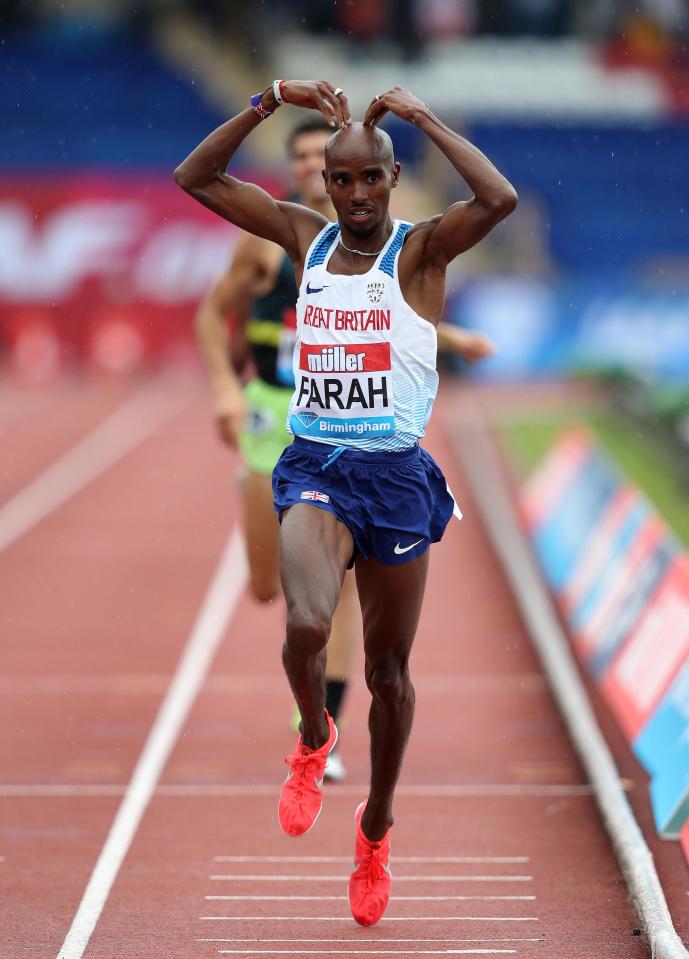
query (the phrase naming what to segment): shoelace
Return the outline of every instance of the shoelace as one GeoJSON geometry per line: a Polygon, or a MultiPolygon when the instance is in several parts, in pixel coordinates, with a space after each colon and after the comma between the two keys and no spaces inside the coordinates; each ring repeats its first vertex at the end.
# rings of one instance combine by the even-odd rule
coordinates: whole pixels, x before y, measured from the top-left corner
{"type": "Polygon", "coordinates": [[[377,847],[373,848],[366,846],[360,865],[364,870],[366,882],[369,887],[386,874],[386,865],[384,861],[384,857],[385,851],[383,847],[377,847]]]}
{"type": "Polygon", "coordinates": [[[290,784],[295,791],[297,800],[299,801],[309,774],[313,775],[313,779],[317,780],[318,776],[312,774],[320,772],[320,765],[323,758],[311,753],[305,754],[298,750],[284,758],[284,762],[292,769],[293,774],[290,784]]]}

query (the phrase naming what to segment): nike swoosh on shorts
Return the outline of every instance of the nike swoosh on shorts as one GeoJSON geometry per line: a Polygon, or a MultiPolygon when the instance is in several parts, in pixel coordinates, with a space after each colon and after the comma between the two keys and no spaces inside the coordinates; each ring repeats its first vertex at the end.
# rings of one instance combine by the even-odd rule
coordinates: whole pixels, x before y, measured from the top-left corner
{"type": "Polygon", "coordinates": [[[398,542],[394,548],[394,553],[398,555],[404,554],[418,545],[424,541],[424,538],[423,538],[406,547],[402,548],[398,542]]]}

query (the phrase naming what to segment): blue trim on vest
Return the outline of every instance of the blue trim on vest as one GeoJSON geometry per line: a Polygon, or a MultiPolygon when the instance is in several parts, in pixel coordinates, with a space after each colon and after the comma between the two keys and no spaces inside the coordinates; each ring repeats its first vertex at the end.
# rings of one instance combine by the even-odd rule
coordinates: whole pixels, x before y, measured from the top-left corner
{"type": "Polygon", "coordinates": [[[381,260],[379,267],[380,270],[392,277],[394,273],[394,264],[395,258],[402,246],[406,234],[411,228],[412,224],[401,224],[398,228],[395,236],[381,260]]]}
{"type": "Polygon", "coordinates": [[[326,232],[317,243],[312,252],[307,263],[307,269],[315,266],[320,265],[324,262],[331,245],[334,239],[339,232],[339,225],[335,224],[328,228],[326,232]]]}

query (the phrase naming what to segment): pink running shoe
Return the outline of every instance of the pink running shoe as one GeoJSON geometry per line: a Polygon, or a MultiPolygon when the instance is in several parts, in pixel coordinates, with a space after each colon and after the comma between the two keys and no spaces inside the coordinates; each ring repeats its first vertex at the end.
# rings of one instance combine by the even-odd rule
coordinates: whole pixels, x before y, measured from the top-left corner
{"type": "Polygon", "coordinates": [[[285,757],[285,762],[290,766],[290,771],[282,787],[279,802],[279,822],[284,832],[293,837],[304,835],[314,824],[321,810],[323,797],[323,779],[326,762],[338,739],[338,732],[332,719],[326,710],[326,716],[330,733],[327,741],[320,749],[313,750],[303,745],[300,735],[295,753],[285,757]]]}
{"type": "Polygon", "coordinates": [[[390,845],[390,829],[381,840],[374,842],[366,838],[362,832],[360,823],[366,803],[362,802],[358,807],[355,814],[356,830],[354,868],[349,880],[349,898],[352,915],[356,922],[364,926],[374,926],[382,917],[387,907],[391,893],[392,877],[389,867],[390,845]]]}

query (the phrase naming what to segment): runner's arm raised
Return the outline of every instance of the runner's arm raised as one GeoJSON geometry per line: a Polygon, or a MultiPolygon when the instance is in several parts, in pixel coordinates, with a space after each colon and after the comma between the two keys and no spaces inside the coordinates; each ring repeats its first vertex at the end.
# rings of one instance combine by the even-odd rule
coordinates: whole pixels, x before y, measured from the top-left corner
{"type": "MultiPolygon", "coordinates": [[[[276,200],[255,184],[244,182],[226,173],[227,166],[243,141],[262,121],[250,106],[207,136],[173,172],[177,184],[204,205],[248,232],[279,244],[296,262],[301,252],[326,221],[322,216],[300,205],[276,200]]],[[[349,108],[344,94],[335,95],[335,87],[327,81],[281,81],[283,100],[291,105],[319,110],[333,128],[350,124],[349,108]]],[[[278,106],[271,86],[261,94],[261,104],[272,113],[278,106]]]]}
{"type": "Polygon", "coordinates": [[[513,211],[517,204],[517,194],[513,187],[480,150],[440,121],[432,112],[429,107],[408,91],[396,86],[370,104],[363,122],[375,126],[388,111],[417,126],[446,156],[474,193],[473,199],[452,204],[444,214],[434,218],[432,228],[427,231],[423,259],[430,264],[443,268],[458,255],[474,246],[499,222],[513,211]]]}

